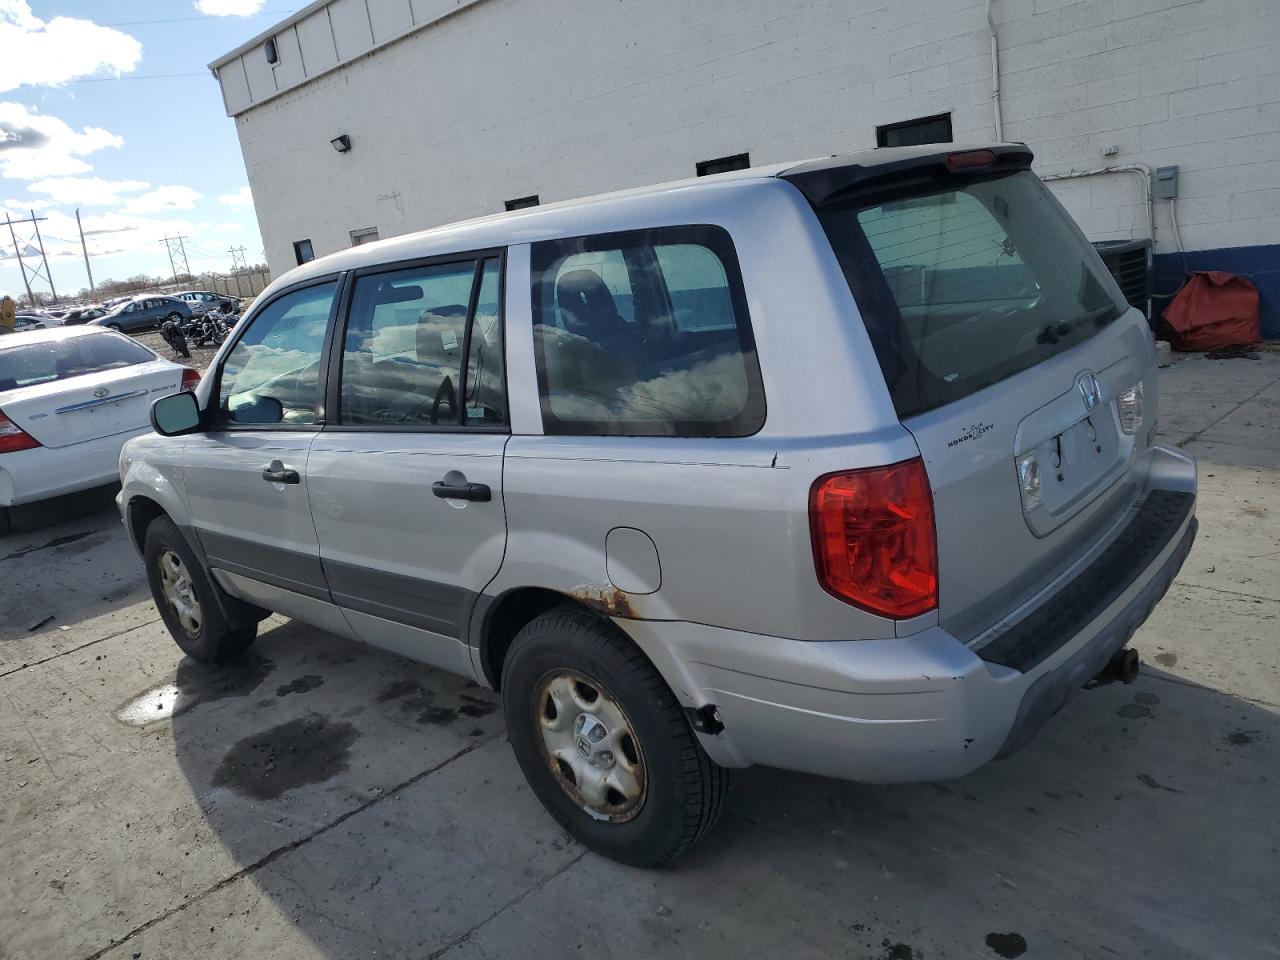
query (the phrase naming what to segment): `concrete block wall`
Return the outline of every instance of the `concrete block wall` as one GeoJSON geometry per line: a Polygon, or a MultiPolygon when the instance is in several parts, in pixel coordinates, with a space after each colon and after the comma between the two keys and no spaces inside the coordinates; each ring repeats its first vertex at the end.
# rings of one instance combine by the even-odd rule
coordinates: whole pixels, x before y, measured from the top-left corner
{"type": "MultiPolygon", "coordinates": [[[[990,57],[984,2],[962,0],[805,0],[784,4],[768,0],[484,0],[237,114],[236,119],[270,264],[277,274],[293,264],[292,241],[310,238],[318,255],[350,245],[350,230],[376,225],[382,237],[501,210],[504,200],[536,193],[544,202],[692,175],[696,161],[747,151],[756,165],[872,147],[877,125],[950,111],[956,141],[993,139],[990,57]],[[343,132],[353,140],[351,153],[337,154],[328,141],[343,132]]],[[[1280,0],[992,0],[1000,47],[1004,138],[1031,144],[1042,176],[1118,164],[1180,166],[1179,220],[1184,244],[1191,251],[1236,251],[1208,261],[1243,265],[1263,288],[1269,327],[1280,329],[1280,141],[1280,0]]],[[[1148,232],[1138,177],[1112,174],[1051,184],[1092,240],[1142,237],[1148,232]]],[[[1171,283],[1181,275],[1167,202],[1155,203],[1156,248],[1171,283]]],[[[380,7],[408,0],[341,0],[380,7]]]]}

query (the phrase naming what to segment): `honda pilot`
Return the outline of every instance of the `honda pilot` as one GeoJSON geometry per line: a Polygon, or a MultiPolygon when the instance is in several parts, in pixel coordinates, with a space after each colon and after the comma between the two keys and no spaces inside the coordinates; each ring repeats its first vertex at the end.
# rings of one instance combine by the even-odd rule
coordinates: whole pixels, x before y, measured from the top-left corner
{"type": "Polygon", "coordinates": [[[1177,575],[1195,536],[1196,467],[1189,458],[1156,444],[1157,374],[1151,333],[1076,226],[1033,172],[1023,144],[897,148],[733,173],[515,212],[352,248],[295,268],[259,297],[195,390],[156,401],[151,435],[131,440],[122,453],[120,506],[161,614],[181,650],[202,662],[243,655],[270,611],[475,679],[500,692],[514,756],[546,811],[586,846],[621,861],[652,866],[677,856],[711,828],[725,800],[729,769],[761,764],[875,784],[956,778],[1023,746],[1075,692],[1099,679],[1131,679],[1138,662],[1126,644],[1177,575]]]}

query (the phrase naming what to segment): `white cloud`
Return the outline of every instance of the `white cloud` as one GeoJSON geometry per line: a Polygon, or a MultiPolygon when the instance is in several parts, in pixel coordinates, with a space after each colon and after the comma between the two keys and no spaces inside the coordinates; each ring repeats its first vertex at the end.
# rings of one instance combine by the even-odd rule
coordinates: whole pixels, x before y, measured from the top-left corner
{"type": "Polygon", "coordinates": [[[217,198],[219,203],[233,207],[244,208],[249,208],[253,207],[254,203],[250,187],[246,185],[241,187],[237,192],[221,195],[217,198]]]}
{"type": "Polygon", "coordinates": [[[203,195],[190,187],[178,185],[159,186],[150,192],[128,200],[124,203],[123,210],[126,214],[138,215],[162,213],[177,210],[191,209],[203,195]]]}
{"type": "Polygon", "coordinates": [[[59,17],[44,21],[33,15],[27,0],[0,0],[0,48],[3,52],[4,69],[0,71],[0,93],[25,85],[54,85],[105,71],[118,75],[134,69],[142,56],[142,45],[129,34],[82,19],[59,17]]]}
{"type": "Polygon", "coordinates": [[[116,205],[122,202],[121,194],[134,193],[150,188],[150,184],[146,181],[128,180],[108,180],[94,176],[86,177],[52,177],[30,183],[27,188],[32,192],[49,195],[54,203],[71,205],[104,206],[116,205]]]}
{"type": "Polygon", "coordinates": [[[195,0],[195,9],[203,14],[213,16],[249,16],[258,12],[264,6],[264,0],[195,0]]]}
{"type": "Polygon", "coordinates": [[[78,132],[59,118],[43,115],[20,103],[5,101],[0,103],[0,176],[26,180],[71,176],[90,172],[92,167],[79,157],[108,148],[120,148],[124,142],[120,136],[98,127],[85,127],[78,132]]]}

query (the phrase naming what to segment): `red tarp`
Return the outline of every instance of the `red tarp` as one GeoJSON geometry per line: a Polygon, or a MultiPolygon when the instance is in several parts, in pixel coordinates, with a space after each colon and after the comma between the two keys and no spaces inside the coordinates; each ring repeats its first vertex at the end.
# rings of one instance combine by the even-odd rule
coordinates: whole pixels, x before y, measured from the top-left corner
{"type": "Polygon", "coordinates": [[[1163,317],[1172,329],[1172,346],[1179,351],[1206,351],[1234,345],[1251,345],[1261,341],[1258,290],[1248,279],[1227,272],[1207,271],[1192,273],[1190,278],[1164,311],[1163,317]]]}

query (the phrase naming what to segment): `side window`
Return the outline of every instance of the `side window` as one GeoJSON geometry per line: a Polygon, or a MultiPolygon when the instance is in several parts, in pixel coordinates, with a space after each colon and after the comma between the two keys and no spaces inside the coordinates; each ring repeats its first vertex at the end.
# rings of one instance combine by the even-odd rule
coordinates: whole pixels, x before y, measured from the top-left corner
{"type": "Polygon", "coordinates": [[[411,268],[361,277],[355,283],[345,341],[341,374],[339,422],[344,425],[419,426],[457,425],[468,422],[500,426],[505,421],[498,295],[498,260],[485,260],[477,281],[477,262],[473,260],[411,268]],[[464,365],[470,320],[470,358],[464,365]]]}
{"type": "Polygon", "coordinates": [[[227,357],[220,371],[219,392],[219,409],[222,420],[230,424],[273,424],[306,425],[315,423],[320,367],[329,315],[336,289],[336,281],[294,291],[273,301],[253,317],[247,330],[227,357]]]}
{"type": "Polygon", "coordinates": [[[759,430],[764,420],[764,398],[743,287],[731,239],[724,229],[708,226],[686,226],[541,242],[532,249],[532,296],[537,369],[545,432],[552,434],[654,436],[747,436],[759,430]],[[619,303],[625,289],[630,317],[619,303]]]}

